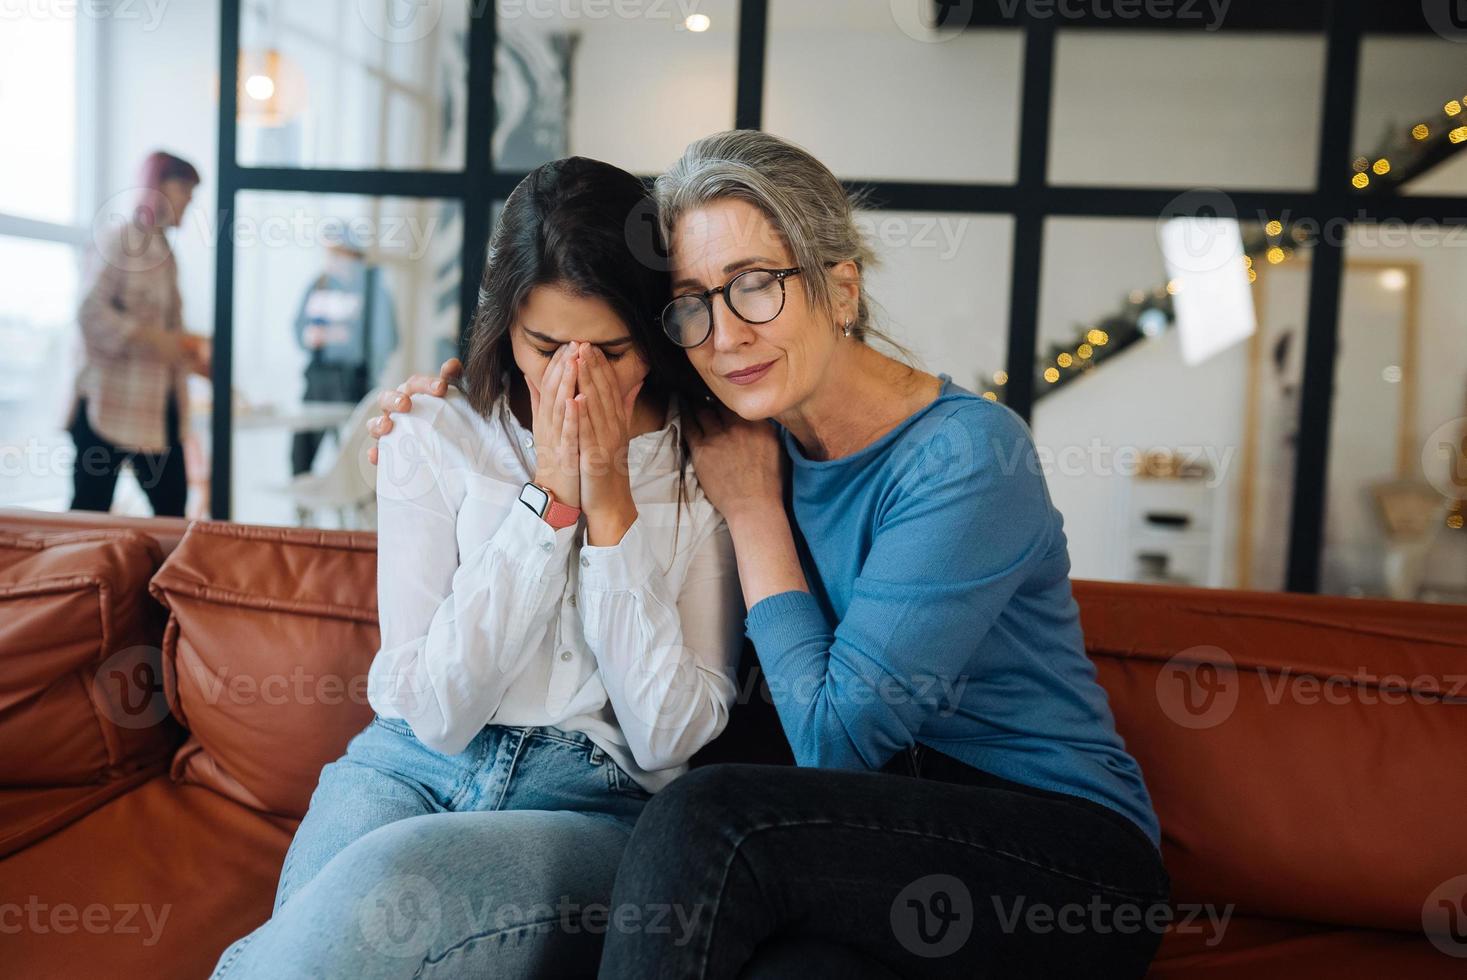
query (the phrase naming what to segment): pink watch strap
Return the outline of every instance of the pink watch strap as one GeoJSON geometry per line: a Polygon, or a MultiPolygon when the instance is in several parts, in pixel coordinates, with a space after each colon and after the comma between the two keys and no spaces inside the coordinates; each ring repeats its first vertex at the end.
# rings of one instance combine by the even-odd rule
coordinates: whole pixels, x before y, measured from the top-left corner
{"type": "Polygon", "coordinates": [[[561,502],[552,495],[550,503],[543,515],[543,519],[553,528],[560,529],[574,525],[579,519],[581,510],[561,502]]]}

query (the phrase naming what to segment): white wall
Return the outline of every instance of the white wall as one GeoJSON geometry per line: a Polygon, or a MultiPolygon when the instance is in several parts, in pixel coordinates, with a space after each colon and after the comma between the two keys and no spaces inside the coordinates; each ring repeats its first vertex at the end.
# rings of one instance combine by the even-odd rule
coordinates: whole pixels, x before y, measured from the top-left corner
{"type": "Polygon", "coordinates": [[[218,3],[207,2],[166,4],[156,22],[140,17],[100,19],[99,24],[101,101],[98,110],[102,131],[98,146],[100,203],[117,194],[132,194],[141,161],[154,149],[164,149],[189,161],[199,170],[203,183],[195,192],[195,205],[174,237],[186,325],[195,332],[213,333],[215,217],[217,210],[217,121],[218,3]]]}

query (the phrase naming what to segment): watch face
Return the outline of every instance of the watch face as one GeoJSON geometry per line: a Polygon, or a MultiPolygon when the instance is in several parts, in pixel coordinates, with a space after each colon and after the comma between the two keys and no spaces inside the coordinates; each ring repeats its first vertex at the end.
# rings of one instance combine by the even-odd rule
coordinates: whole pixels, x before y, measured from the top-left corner
{"type": "Polygon", "coordinates": [[[526,483],[519,498],[538,516],[542,516],[548,507],[550,499],[549,494],[542,488],[532,483],[526,483]]]}

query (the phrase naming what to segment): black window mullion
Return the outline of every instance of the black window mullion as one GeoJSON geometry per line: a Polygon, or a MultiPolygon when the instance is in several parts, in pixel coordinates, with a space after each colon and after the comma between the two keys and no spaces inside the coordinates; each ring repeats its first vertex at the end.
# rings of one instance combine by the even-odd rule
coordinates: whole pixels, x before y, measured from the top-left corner
{"type": "MultiPolygon", "coordinates": [[[[1342,235],[1318,235],[1311,261],[1302,387],[1291,513],[1286,589],[1295,592],[1318,592],[1324,539],[1325,513],[1344,242],[1342,235]]],[[[1316,193],[1323,199],[1332,199],[1337,187],[1344,187],[1352,138],[1361,38],[1360,0],[1334,0],[1329,16],[1316,193]]]]}
{"type": "Polygon", "coordinates": [[[1017,182],[1018,204],[1014,215],[1013,248],[1011,263],[1010,309],[1006,361],[1007,383],[1004,389],[1004,402],[1027,421],[1031,417],[1034,399],[1034,368],[1037,346],[1038,315],[1045,209],[1039,197],[1046,185],[1055,43],[1053,18],[1030,17],[1025,28],[1017,182]]]}
{"type": "Polygon", "coordinates": [[[494,99],[494,65],[497,31],[497,3],[485,3],[472,6],[469,41],[468,100],[466,135],[467,157],[461,195],[463,237],[461,249],[460,322],[459,342],[461,351],[469,335],[469,328],[477,305],[482,266],[486,253],[493,193],[500,182],[494,179],[493,138],[496,110],[494,99]]]}
{"type": "Polygon", "coordinates": [[[213,395],[211,410],[211,439],[210,514],[217,520],[229,520],[231,505],[232,435],[232,361],[234,254],[233,222],[239,181],[236,126],[239,47],[240,0],[221,0],[219,47],[220,78],[217,129],[217,223],[214,325],[211,371],[213,395]]]}
{"type": "Polygon", "coordinates": [[[737,42],[737,63],[735,129],[762,129],[762,110],[767,40],[768,0],[740,0],[737,42]]]}

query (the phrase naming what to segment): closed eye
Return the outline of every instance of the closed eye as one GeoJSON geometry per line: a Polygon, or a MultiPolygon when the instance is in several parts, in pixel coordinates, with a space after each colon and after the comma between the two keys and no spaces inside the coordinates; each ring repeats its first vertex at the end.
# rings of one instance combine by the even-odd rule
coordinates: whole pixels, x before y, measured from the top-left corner
{"type": "MultiPolygon", "coordinates": [[[[538,347],[533,347],[534,351],[540,356],[548,360],[553,356],[558,348],[542,349],[538,347]]],[[[603,353],[609,362],[616,362],[625,356],[627,352],[625,349],[617,353],[611,353],[603,350],[603,353]]]]}

